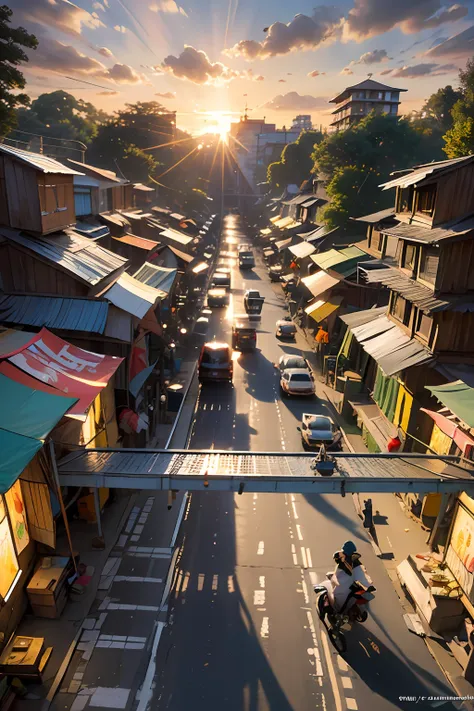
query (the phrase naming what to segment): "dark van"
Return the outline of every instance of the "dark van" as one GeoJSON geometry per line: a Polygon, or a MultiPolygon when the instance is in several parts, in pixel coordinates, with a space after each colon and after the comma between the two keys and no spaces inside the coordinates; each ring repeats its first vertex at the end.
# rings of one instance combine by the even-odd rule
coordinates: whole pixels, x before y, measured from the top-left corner
{"type": "Polygon", "coordinates": [[[209,342],[202,347],[198,363],[198,378],[200,383],[225,381],[232,382],[233,376],[233,372],[232,349],[227,343],[209,342]]]}

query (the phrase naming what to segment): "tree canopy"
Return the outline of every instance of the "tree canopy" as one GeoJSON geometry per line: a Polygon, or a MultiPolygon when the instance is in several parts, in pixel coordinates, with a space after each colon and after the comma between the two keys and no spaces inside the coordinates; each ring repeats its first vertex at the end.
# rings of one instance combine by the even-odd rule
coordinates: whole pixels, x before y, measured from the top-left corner
{"type": "Polygon", "coordinates": [[[267,179],[273,189],[282,188],[289,184],[301,184],[309,175],[313,167],[312,151],[315,145],[319,143],[323,140],[324,136],[320,131],[303,131],[295,142],[287,144],[284,148],[281,154],[280,160],[270,164],[267,173],[267,179]]]}
{"type": "Polygon", "coordinates": [[[394,120],[393,116],[371,114],[345,131],[330,134],[316,146],[313,154],[314,172],[327,180],[326,190],[331,199],[331,203],[321,210],[319,217],[332,226],[344,224],[348,218],[388,207],[393,197],[380,191],[377,186],[389,177],[392,171],[409,167],[416,164],[442,158],[440,144],[432,135],[422,130],[413,122],[407,119],[394,120]]]}
{"type": "Polygon", "coordinates": [[[29,33],[22,27],[15,28],[10,25],[12,10],[3,4],[0,8],[0,36],[1,44],[0,67],[0,136],[6,136],[16,124],[17,118],[16,107],[21,106],[27,106],[31,100],[26,93],[12,93],[13,91],[25,89],[25,77],[17,67],[23,63],[28,62],[28,57],[23,48],[36,49],[38,42],[35,36],[29,33]]]}
{"type": "Polygon", "coordinates": [[[449,158],[455,158],[474,153],[474,59],[470,59],[467,63],[465,70],[460,70],[459,74],[460,88],[460,97],[454,104],[451,110],[452,125],[447,131],[444,137],[445,144],[444,151],[449,158]]]}

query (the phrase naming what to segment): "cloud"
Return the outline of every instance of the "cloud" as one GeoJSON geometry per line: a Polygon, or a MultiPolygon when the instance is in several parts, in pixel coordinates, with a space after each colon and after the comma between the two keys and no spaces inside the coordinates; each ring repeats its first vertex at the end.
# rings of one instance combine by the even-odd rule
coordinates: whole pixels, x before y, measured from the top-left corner
{"type": "Polygon", "coordinates": [[[66,0],[9,0],[8,5],[14,12],[14,19],[40,25],[49,29],[53,28],[55,32],[61,32],[65,34],[77,36],[81,34],[83,27],[92,28],[106,27],[96,14],[92,14],[70,2],[66,0]]]}
{"type": "Polygon", "coordinates": [[[166,99],[175,99],[176,97],[176,93],[174,92],[159,92],[155,93],[155,96],[166,99]]]}
{"type": "Polygon", "coordinates": [[[101,47],[96,51],[103,56],[108,58],[113,57],[113,54],[111,50],[105,47],[101,47]]]}
{"type": "Polygon", "coordinates": [[[146,83],[146,78],[144,75],[137,72],[131,67],[125,64],[116,63],[112,68],[108,70],[108,77],[115,82],[119,84],[133,84],[146,83]]]}
{"type": "Polygon", "coordinates": [[[103,12],[107,11],[106,10],[105,6],[100,2],[93,2],[92,6],[94,10],[99,10],[103,12]]]}
{"type": "Polygon", "coordinates": [[[416,78],[428,76],[440,76],[457,70],[457,67],[453,64],[440,65],[435,63],[420,63],[420,64],[409,66],[404,66],[400,68],[394,69],[390,72],[390,77],[409,78],[416,78]]]}
{"type": "Polygon", "coordinates": [[[125,34],[127,32],[127,28],[125,26],[121,25],[116,25],[112,28],[117,32],[125,34]]]}
{"type": "Polygon", "coordinates": [[[183,50],[179,56],[169,55],[163,61],[160,67],[163,71],[167,72],[180,79],[188,80],[196,84],[220,84],[228,82],[240,76],[239,72],[232,70],[225,65],[219,62],[212,63],[204,51],[198,50],[191,46],[185,46],[183,50]]]}
{"type": "Polygon", "coordinates": [[[111,91],[106,91],[96,92],[96,95],[101,96],[116,96],[120,94],[120,93],[121,92],[117,91],[109,90],[111,91]]]}
{"type": "Polygon", "coordinates": [[[258,58],[263,59],[270,57],[287,54],[296,50],[315,50],[326,40],[334,35],[341,22],[341,13],[336,8],[322,5],[314,9],[312,16],[300,14],[296,15],[291,22],[287,24],[276,22],[269,26],[265,39],[260,42],[253,40],[241,40],[231,48],[223,51],[229,56],[241,56],[249,61],[258,58]]]}
{"type": "Polygon", "coordinates": [[[255,77],[255,81],[264,81],[265,79],[266,78],[262,75],[258,75],[255,77]]]}
{"type": "Polygon", "coordinates": [[[452,36],[436,46],[428,50],[424,56],[430,58],[463,57],[471,57],[474,53],[474,25],[473,25],[457,35],[452,36]]]}
{"type": "Polygon", "coordinates": [[[293,91],[283,95],[278,95],[268,102],[262,105],[261,108],[276,110],[317,109],[327,108],[328,99],[321,97],[316,97],[309,95],[300,95],[296,92],[293,91]]]}
{"type": "Polygon", "coordinates": [[[340,73],[341,75],[345,75],[350,76],[348,75],[353,75],[354,73],[350,68],[348,65],[347,67],[343,68],[340,73]]]}
{"type": "Polygon", "coordinates": [[[379,50],[378,49],[364,53],[358,60],[351,61],[350,65],[352,66],[358,64],[362,64],[369,65],[373,64],[380,63],[389,59],[388,55],[385,49],[379,50]]]}
{"type": "Polygon", "coordinates": [[[284,79],[280,79],[279,78],[278,83],[286,83],[286,80],[284,79]]]}
{"type": "Polygon", "coordinates": [[[78,52],[74,47],[50,38],[47,42],[40,43],[37,50],[31,55],[30,66],[61,74],[67,73],[107,80],[119,84],[131,84],[146,83],[146,77],[127,65],[116,64],[110,69],[98,60],[78,52]]]}
{"type": "Polygon", "coordinates": [[[150,11],[158,13],[159,12],[174,14],[180,14],[188,18],[186,11],[173,0],[160,0],[159,2],[155,2],[149,6],[150,11]]]}
{"type": "Polygon", "coordinates": [[[344,38],[358,41],[387,32],[397,27],[405,34],[413,34],[428,29],[437,27],[445,23],[459,20],[467,15],[469,9],[459,4],[454,4],[448,7],[443,5],[441,0],[354,0],[354,6],[349,12],[344,24],[343,33],[344,38]]]}
{"type": "Polygon", "coordinates": [[[323,73],[318,70],[313,70],[307,74],[308,77],[313,78],[321,75],[326,73],[323,73]]]}

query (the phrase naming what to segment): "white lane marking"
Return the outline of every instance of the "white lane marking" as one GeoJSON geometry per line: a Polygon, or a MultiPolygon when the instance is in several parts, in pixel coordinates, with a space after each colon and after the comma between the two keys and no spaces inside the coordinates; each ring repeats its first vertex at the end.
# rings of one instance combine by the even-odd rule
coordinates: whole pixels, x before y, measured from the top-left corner
{"type": "Polygon", "coordinates": [[[140,691],[140,699],[137,711],[145,711],[152,697],[152,685],[156,669],[156,659],[157,651],[160,639],[164,626],[164,622],[158,622],[154,638],[149,662],[144,682],[140,691]]]}
{"type": "Polygon", "coordinates": [[[345,698],[347,707],[350,711],[356,711],[358,710],[358,706],[355,698],[347,697],[345,698]]]}
{"type": "Polygon", "coordinates": [[[212,590],[217,590],[218,586],[218,576],[217,574],[213,576],[212,585],[212,590]]]}
{"type": "Polygon", "coordinates": [[[205,574],[198,574],[198,578],[197,589],[198,591],[202,591],[204,586],[205,574]]]}
{"type": "Polygon", "coordinates": [[[232,575],[229,575],[227,581],[228,592],[232,594],[235,590],[234,584],[233,577],[232,575]]]}
{"type": "Polygon", "coordinates": [[[306,549],[307,555],[308,567],[311,568],[313,567],[312,563],[312,559],[310,549],[308,548],[306,549]]]}
{"type": "Polygon", "coordinates": [[[308,653],[310,656],[314,656],[315,672],[315,676],[322,677],[323,673],[319,649],[313,617],[311,611],[307,611],[307,616],[309,628],[312,636],[313,647],[308,649],[308,653]]]}
{"type": "Polygon", "coordinates": [[[269,634],[269,619],[268,617],[264,617],[262,621],[262,623],[260,632],[260,636],[263,638],[268,638],[269,634]]]}
{"type": "Polygon", "coordinates": [[[292,505],[293,513],[295,520],[298,520],[299,518],[298,514],[296,510],[296,506],[294,501],[292,501],[292,505]]]}
{"type": "Polygon", "coordinates": [[[257,554],[258,555],[263,555],[264,553],[264,542],[262,541],[260,541],[258,545],[257,554]]]}
{"type": "Polygon", "coordinates": [[[306,582],[303,578],[302,583],[302,587],[304,596],[305,604],[308,604],[309,602],[309,598],[308,589],[306,583],[306,582]]]}
{"type": "Polygon", "coordinates": [[[259,576],[259,584],[261,588],[265,588],[265,576],[259,576]]]}
{"type": "Polygon", "coordinates": [[[296,524],[296,527],[298,538],[301,541],[303,541],[303,536],[301,530],[301,526],[298,524],[296,524]]]}
{"type": "Polygon", "coordinates": [[[352,680],[347,676],[341,676],[342,684],[345,689],[352,689],[353,687],[352,680]]]}
{"type": "Polygon", "coordinates": [[[340,670],[344,672],[348,671],[348,665],[347,663],[342,657],[338,656],[337,658],[337,662],[340,670]]]}
{"type": "Polygon", "coordinates": [[[393,546],[388,536],[387,535],[387,540],[389,545],[393,550],[393,546]]]}
{"type": "Polygon", "coordinates": [[[294,565],[298,565],[298,559],[296,553],[296,549],[294,544],[291,544],[291,547],[293,559],[294,565]]]}
{"type": "Polygon", "coordinates": [[[255,606],[261,606],[265,604],[265,590],[255,590],[254,593],[254,601],[253,601],[255,606]]]}
{"type": "Polygon", "coordinates": [[[291,494],[291,501],[294,502],[296,501],[295,495],[293,494],[291,494]]]}
{"type": "Polygon", "coordinates": [[[308,568],[308,564],[306,556],[306,551],[304,547],[301,547],[301,554],[303,563],[303,567],[306,569],[308,568]]]}
{"type": "Polygon", "coordinates": [[[185,593],[187,589],[189,582],[190,577],[190,573],[188,572],[186,572],[184,577],[183,584],[181,589],[181,593],[185,593]]]}
{"type": "Polygon", "coordinates": [[[254,493],[253,495],[253,499],[255,502],[258,498],[258,497],[257,493],[254,493]]]}
{"type": "Polygon", "coordinates": [[[328,668],[329,676],[331,684],[335,702],[335,711],[342,711],[342,703],[336,676],[329,647],[329,644],[326,637],[326,635],[323,631],[321,638],[323,648],[328,668]]]}

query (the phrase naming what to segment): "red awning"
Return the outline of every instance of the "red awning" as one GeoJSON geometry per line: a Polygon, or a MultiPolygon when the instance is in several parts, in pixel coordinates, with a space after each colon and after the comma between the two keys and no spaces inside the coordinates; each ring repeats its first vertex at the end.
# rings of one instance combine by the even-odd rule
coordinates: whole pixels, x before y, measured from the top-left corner
{"type": "Polygon", "coordinates": [[[467,447],[474,447],[474,438],[460,429],[458,424],[441,413],[432,411],[424,408],[419,409],[429,415],[442,432],[452,439],[463,453],[465,453],[467,447]]]}
{"type": "Polygon", "coordinates": [[[88,408],[95,398],[106,385],[123,360],[122,358],[93,353],[73,345],[55,335],[43,328],[37,336],[18,352],[7,359],[22,371],[39,381],[68,395],[78,397],[78,403],[69,411],[68,415],[83,418],[88,408]]]}

